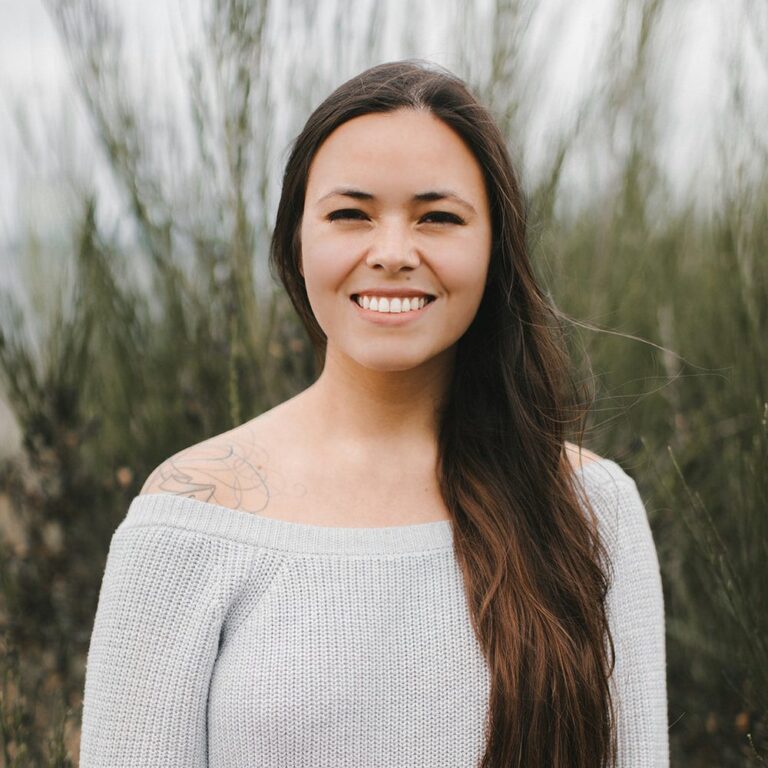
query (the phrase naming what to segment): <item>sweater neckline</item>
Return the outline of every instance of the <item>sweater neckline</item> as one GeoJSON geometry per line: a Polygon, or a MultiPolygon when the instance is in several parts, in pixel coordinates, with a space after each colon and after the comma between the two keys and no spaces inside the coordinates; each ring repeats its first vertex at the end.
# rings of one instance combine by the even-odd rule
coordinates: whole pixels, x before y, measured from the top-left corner
{"type": "MultiPolygon", "coordinates": [[[[204,533],[266,548],[306,554],[358,554],[362,555],[417,552],[451,549],[453,544],[453,520],[443,520],[414,524],[378,527],[350,527],[326,526],[293,522],[256,514],[193,498],[164,493],[151,493],[134,496],[127,513],[119,528],[166,525],[204,533]]],[[[575,471],[585,477],[595,470],[610,471],[611,459],[600,458],[578,467],[575,471]]]]}

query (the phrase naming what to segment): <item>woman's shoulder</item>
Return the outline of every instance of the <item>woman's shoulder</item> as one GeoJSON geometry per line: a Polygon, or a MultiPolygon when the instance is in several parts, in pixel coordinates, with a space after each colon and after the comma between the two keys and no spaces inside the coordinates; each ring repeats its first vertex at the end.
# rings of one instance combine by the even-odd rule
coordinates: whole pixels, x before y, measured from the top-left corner
{"type": "Polygon", "coordinates": [[[634,547],[650,540],[651,533],[647,511],[634,479],[616,461],[590,453],[586,461],[582,450],[580,459],[575,445],[570,449],[566,446],[573,469],[579,495],[595,515],[600,530],[604,539],[614,553],[631,551],[634,547]]]}
{"type": "Polygon", "coordinates": [[[275,458],[267,414],[262,416],[182,449],[163,461],[148,475],[138,495],[171,494],[241,510],[256,512],[263,508],[269,495],[265,476],[273,466],[275,458]]]}
{"type": "Polygon", "coordinates": [[[581,480],[580,484],[587,489],[595,489],[605,486],[628,486],[635,487],[634,479],[615,461],[602,456],[572,443],[565,442],[565,451],[571,467],[577,477],[581,480]]]}
{"type": "Polygon", "coordinates": [[[568,458],[573,469],[578,469],[591,463],[603,461],[603,457],[587,449],[570,442],[566,441],[565,446],[566,455],[568,458]]]}

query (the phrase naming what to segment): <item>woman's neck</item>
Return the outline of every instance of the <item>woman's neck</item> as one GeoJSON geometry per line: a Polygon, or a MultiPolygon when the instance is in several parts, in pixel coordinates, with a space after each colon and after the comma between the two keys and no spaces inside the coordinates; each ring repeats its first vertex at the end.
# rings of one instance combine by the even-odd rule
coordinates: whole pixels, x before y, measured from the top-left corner
{"type": "Polygon", "coordinates": [[[350,358],[329,352],[326,357],[325,366],[318,380],[302,394],[303,405],[307,407],[307,421],[324,444],[342,449],[346,447],[356,452],[382,456],[382,450],[408,451],[410,447],[420,449],[437,444],[438,417],[437,408],[446,396],[449,382],[451,355],[438,356],[419,367],[402,371],[380,371],[362,367],[350,358]]]}

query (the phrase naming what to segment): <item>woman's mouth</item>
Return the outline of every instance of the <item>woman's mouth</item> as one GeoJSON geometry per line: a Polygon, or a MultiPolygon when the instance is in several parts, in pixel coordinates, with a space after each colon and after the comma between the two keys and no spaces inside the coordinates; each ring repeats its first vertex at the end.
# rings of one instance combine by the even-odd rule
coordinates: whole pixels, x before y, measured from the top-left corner
{"type": "Polygon", "coordinates": [[[431,296],[405,297],[393,297],[361,296],[357,294],[353,294],[350,299],[358,313],[366,319],[378,324],[399,325],[423,316],[435,301],[437,297],[431,296]]]}
{"type": "Polygon", "coordinates": [[[381,314],[399,314],[421,311],[425,306],[434,301],[436,297],[428,295],[404,297],[382,296],[361,296],[357,294],[353,294],[350,298],[360,307],[369,311],[381,314]]]}

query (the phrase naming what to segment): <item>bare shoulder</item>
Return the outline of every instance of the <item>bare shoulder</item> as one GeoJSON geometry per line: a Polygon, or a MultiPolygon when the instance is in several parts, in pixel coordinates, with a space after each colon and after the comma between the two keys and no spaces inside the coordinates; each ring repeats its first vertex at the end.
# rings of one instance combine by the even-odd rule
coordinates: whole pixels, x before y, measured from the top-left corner
{"type": "Polygon", "coordinates": [[[566,454],[573,469],[577,469],[582,466],[598,461],[601,461],[603,457],[585,448],[580,448],[574,444],[566,441],[565,446],[566,454]]]}
{"type": "Polygon", "coordinates": [[[257,418],[242,425],[183,449],[159,464],[146,479],[140,494],[171,494],[244,511],[259,513],[267,507],[271,497],[286,491],[276,455],[278,451],[269,420],[257,418]]]}

